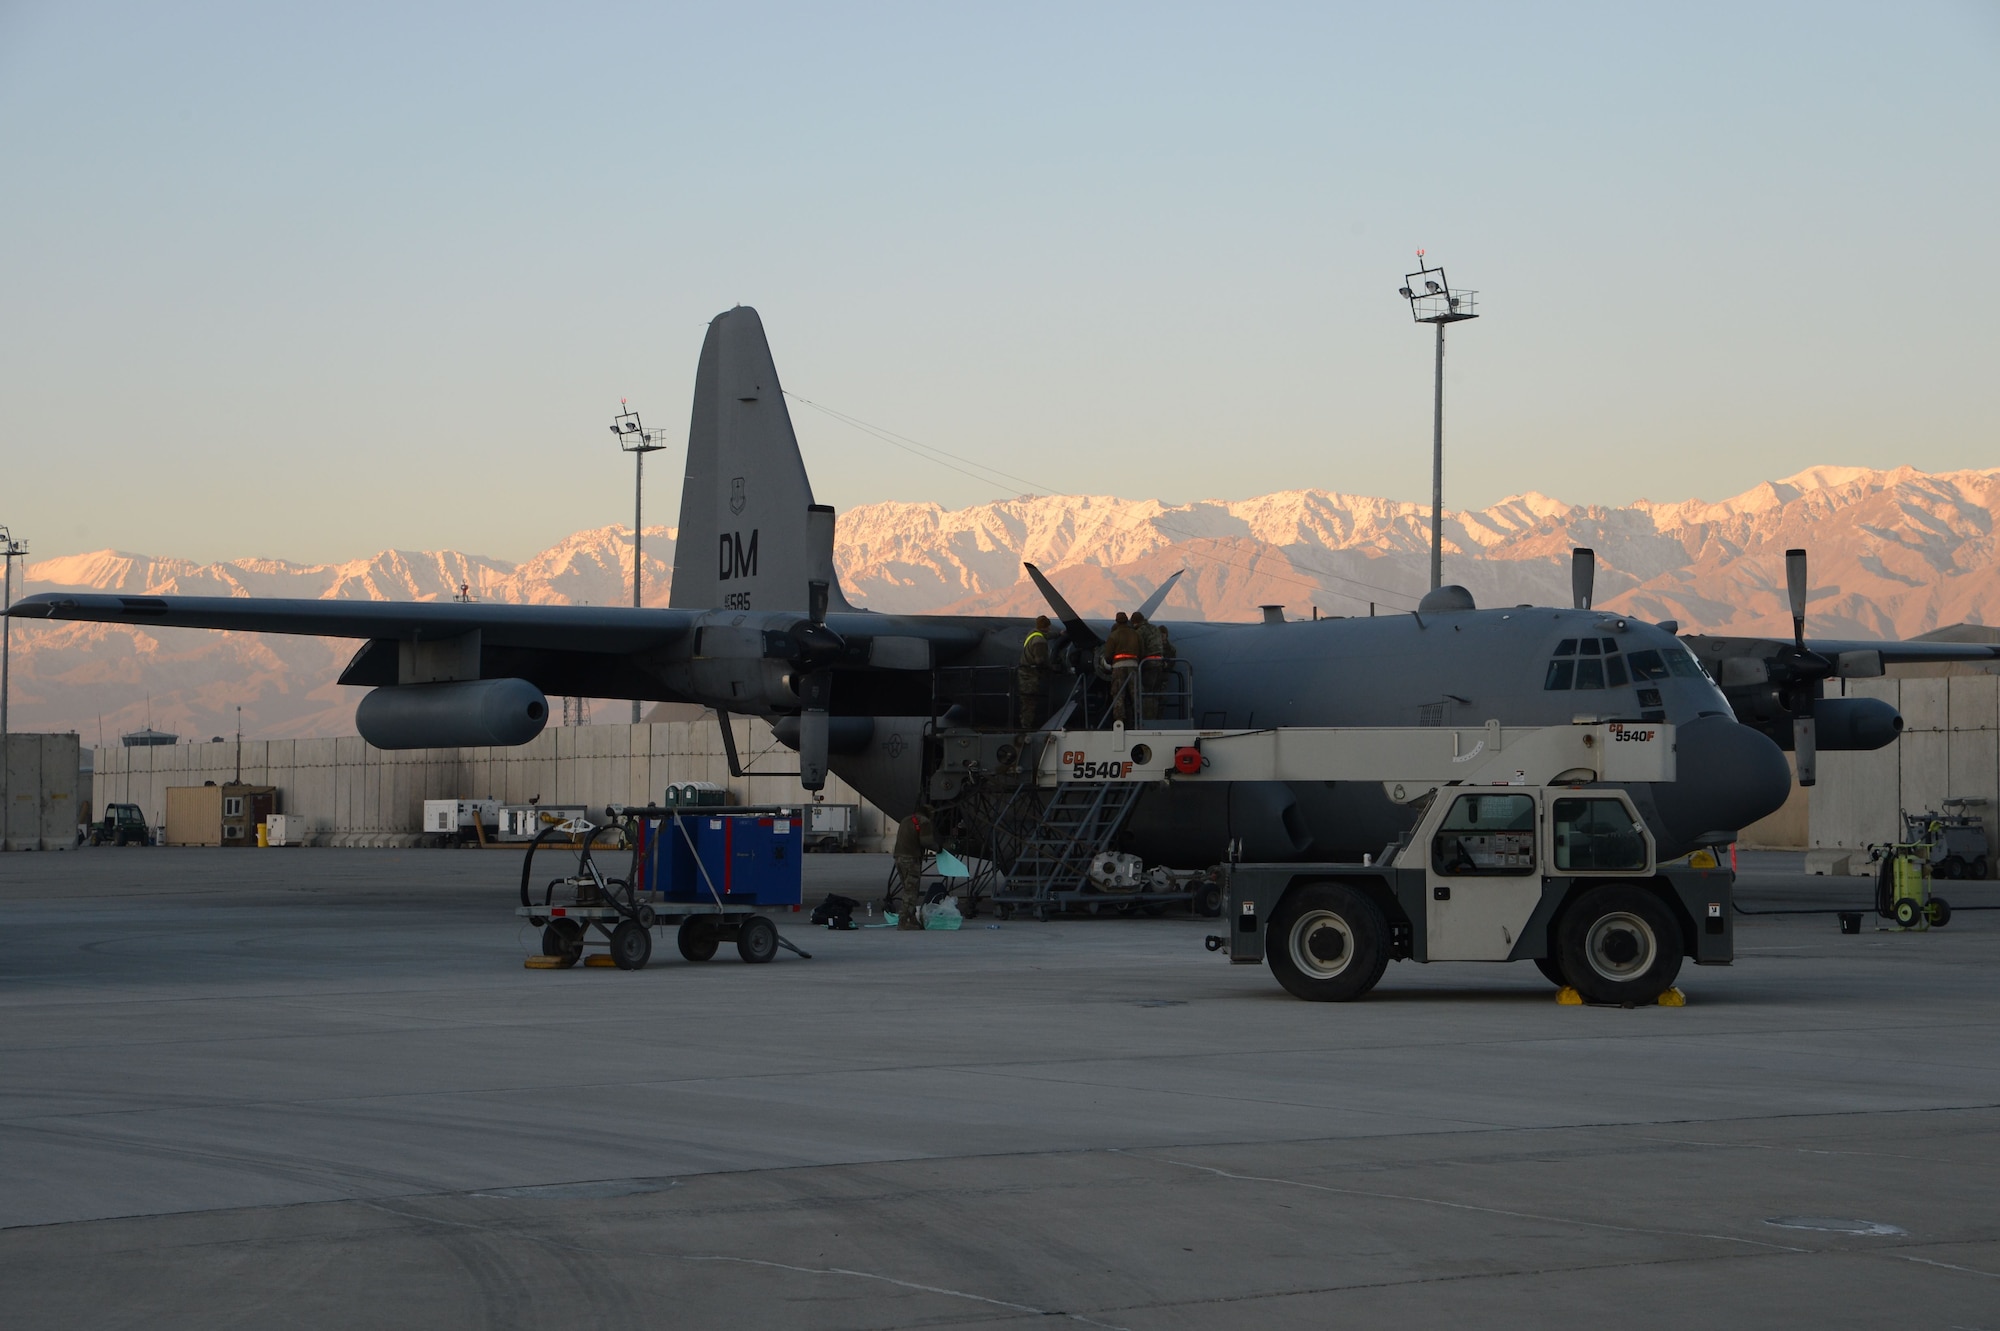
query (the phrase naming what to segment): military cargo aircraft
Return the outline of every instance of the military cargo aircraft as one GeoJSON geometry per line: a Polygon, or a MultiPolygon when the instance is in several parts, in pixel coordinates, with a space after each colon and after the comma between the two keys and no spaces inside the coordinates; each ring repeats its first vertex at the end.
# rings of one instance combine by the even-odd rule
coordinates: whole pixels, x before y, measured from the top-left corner
{"type": "MultiPolygon", "coordinates": [[[[941,728],[1013,725],[1012,699],[983,711],[980,681],[1009,680],[1029,623],[1021,618],[871,613],[849,604],[834,572],[835,512],[815,501],[757,311],[737,306],[710,322],[698,365],[669,608],[48,594],[23,599],[13,616],[356,638],[363,641],[339,682],[372,687],[356,709],[359,732],[379,748],[523,744],[545,726],[548,694],[674,701],[767,718],[799,755],[802,783],[817,790],[829,767],[894,818],[927,799],[941,728]]],[[[1784,803],[1792,776],[1781,749],[1797,748],[1801,780],[1811,781],[1816,750],[1877,748],[1896,739],[1901,717],[1880,701],[1824,697],[1826,679],[1878,673],[1895,660],[1992,658],[1995,647],[1955,643],[1807,643],[1803,633],[1804,555],[1789,569],[1796,629],[1793,642],[1677,636],[1677,629],[1591,609],[1592,559],[1578,552],[1573,606],[1478,609],[1463,587],[1435,589],[1413,613],[1371,618],[1168,623],[1179,657],[1175,724],[1185,727],[1567,725],[1581,718],[1676,724],[1679,780],[1631,790],[1666,859],[1730,837],[1784,803]]],[[[1233,841],[1250,860],[1356,859],[1410,828],[1415,814],[1369,783],[1238,783],[1222,786],[1182,783],[1148,791],[1133,811],[1123,845],[1149,863],[1205,868],[1233,841]]],[[[1079,702],[1056,714],[1070,724],[1095,724],[1088,656],[1109,628],[1075,613],[1037,569],[1029,569],[1061,620],[1079,702]]]]}

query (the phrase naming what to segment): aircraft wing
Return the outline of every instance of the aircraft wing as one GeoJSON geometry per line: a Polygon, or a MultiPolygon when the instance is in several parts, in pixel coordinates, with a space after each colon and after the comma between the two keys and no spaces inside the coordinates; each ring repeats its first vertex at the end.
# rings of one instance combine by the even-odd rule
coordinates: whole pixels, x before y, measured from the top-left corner
{"type": "MultiPolygon", "coordinates": [[[[1831,661],[1851,665],[1837,673],[1863,677],[1879,672],[1869,668],[1877,658],[1882,665],[1934,662],[2000,660],[2000,646],[1974,642],[1891,640],[1836,640],[1812,638],[1806,641],[1807,650],[1831,661]]],[[[1737,637],[1717,635],[1683,634],[1682,639],[1704,663],[1731,657],[1772,658],[1794,651],[1791,641],[1774,637],[1737,637]]]]}
{"type": "Polygon", "coordinates": [[[15,617],[366,639],[443,639],[478,630],[485,646],[619,654],[662,646],[687,631],[697,613],[689,610],[587,606],[441,602],[384,602],[355,600],[46,593],[23,598],[7,612],[15,617]]]}

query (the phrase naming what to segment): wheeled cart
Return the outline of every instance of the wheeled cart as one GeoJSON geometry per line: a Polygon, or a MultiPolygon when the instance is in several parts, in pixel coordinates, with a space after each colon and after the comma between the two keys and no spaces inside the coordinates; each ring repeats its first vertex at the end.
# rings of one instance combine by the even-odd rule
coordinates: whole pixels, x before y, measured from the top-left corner
{"type": "Polygon", "coordinates": [[[680,904],[660,911],[642,901],[630,915],[613,906],[523,906],[515,912],[531,924],[542,926],[541,955],[557,968],[569,968],[586,957],[586,949],[601,940],[607,959],[622,970],[643,969],[651,959],[653,930],[677,925],[677,945],[682,956],[691,962],[712,960],[723,942],[733,942],[742,961],[758,965],[773,960],[781,946],[808,960],[811,956],[783,938],[771,920],[750,907],[692,907],[680,904]]]}
{"type": "MultiPolygon", "coordinates": [[[[529,966],[568,968],[585,959],[585,948],[601,941],[605,953],[591,955],[588,964],[601,964],[599,956],[622,970],[642,970],[651,959],[653,930],[675,924],[679,951],[688,961],[709,961],[723,942],[733,942],[742,961],[759,965],[773,960],[781,947],[809,960],[811,955],[783,938],[772,920],[759,912],[755,897],[730,900],[717,891],[711,901],[670,901],[643,889],[645,835],[636,827],[627,830],[625,842],[634,849],[632,871],[623,877],[606,877],[595,858],[599,833],[607,830],[579,817],[551,818],[530,844],[524,858],[517,916],[542,929],[540,955],[529,959],[529,966]],[[536,893],[532,868],[536,850],[554,835],[579,841],[577,870],[548,880],[536,893]]],[[[622,817],[627,811],[607,809],[607,817],[622,817]]]]}

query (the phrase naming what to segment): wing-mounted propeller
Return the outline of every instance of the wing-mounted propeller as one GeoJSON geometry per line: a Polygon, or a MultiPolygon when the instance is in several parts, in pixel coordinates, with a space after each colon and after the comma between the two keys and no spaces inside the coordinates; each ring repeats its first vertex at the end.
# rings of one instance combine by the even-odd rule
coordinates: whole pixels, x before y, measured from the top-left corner
{"type": "Polygon", "coordinates": [[[1101,641],[1099,637],[1061,595],[1043,573],[1033,563],[1024,563],[1024,567],[1032,580],[1065,626],[1066,636],[1072,644],[1083,650],[1093,648],[1101,641]]]}
{"type": "Polygon", "coordinates": [[[1146,598],[1136,613],[1150,620],[1165,600],[1186,570],[1181,569],[1172,574],[1146,598]]]}
{"type": "Polygon", "coordinates": [[[833,665],[845,649],[844,640],[825,624],[834,576],[833,555],[836,511],[828,505],[810,505],[806,514],[809,567],[807,623],[796,626],[791,633],[799,648],[791,661],[797,672],[798,690],[803,705],[800,721],[800,777],[803,788],[816,791],[825,787],[833,665]]]}
{"type": "Polygon", "coordinates": [[[1793,718],[1793,744],[1799,785],[1808,787],[1816,784],[1816,724],[1813,710],[1822,682],[1836,673],[1835,663],[1805,647],[1804,627],[1809,584],[1808,556],[1804,548],[1787,549],[1785,557],[1788,596],[1794,631],[1794,644],[1782,663],[1791,683],[1780,692],[1793,718]]]}
{"type": "Polygon", "coordinates": [[[1573,548],[1572,561],[1572,580],[1573,608],[1579,610],[1589,610],[1592,606],[1594,590],[1595,562],[1594,549],[1585,547],[1573,548]]]}

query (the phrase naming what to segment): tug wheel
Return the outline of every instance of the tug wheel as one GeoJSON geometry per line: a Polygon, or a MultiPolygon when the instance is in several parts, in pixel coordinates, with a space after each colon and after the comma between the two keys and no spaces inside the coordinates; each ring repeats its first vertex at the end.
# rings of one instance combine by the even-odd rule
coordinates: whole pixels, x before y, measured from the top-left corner
{"type": "Polygon", "coordinates": [[[582,956],[583,940],[583,928],[575,922],[566,919],[552,921],[545,927],[542,938],[542,953],[546,956],[556,957],[563,968],[573,967],[582,956]]]}
{"type": "Polygon", "coordinates": [[[718,948],[718,936],[712,920],[703,916],[695,916],[682,921],[677,934],[677,946],[682,956],[688,961],[701,962],[712,959],[718,948]]]}
{"type": "Polygon", "coordinates": [[[650,930],[633,920],[626,920],[619,923],[612,931],[609,939],[608,950],[618,969],[629,971],[643,969],[649,961],[652,948],[650,930]]]}
{"type": "Polygon", "coordinates": [[[1611,1004],[1650,1004],[1670,988],[1682,965],[1684,942],[1680,927],[1667,907],[1652,892],[1626,885],[1604,885],[1588,891],[1562,917],[1558,926],[1558,960],[1561,973],[1587,1002],[1611,1004]]]}
{"type": "Polygon", "coordinates": [[[1388,963],[1388,928],[1379,908],[1365,894],[1345,884],[1315,883],[1295,890],[1269,926],[1267,961],[1280,984],[1295,996],[1310,1001],[1350,1001],[1366,994],[1379,980],[1388,963]]]}
{"type": "Polygon", "coordinates": [[[744,962],[754,964],[767,963],[774,959],[778,949],[778,936],[776,928],[768,918],[753,915],[746,918],[738,929],[736,945],[739,955],[744,962]]]}
{"type": "Polygon", "coordinates": [[[1972,863],[1971,877],[1976,880],[1985,880],[1989,873],[1989,863],[1986,855],[1980,855],[1975,857],[1972,863]]]}

